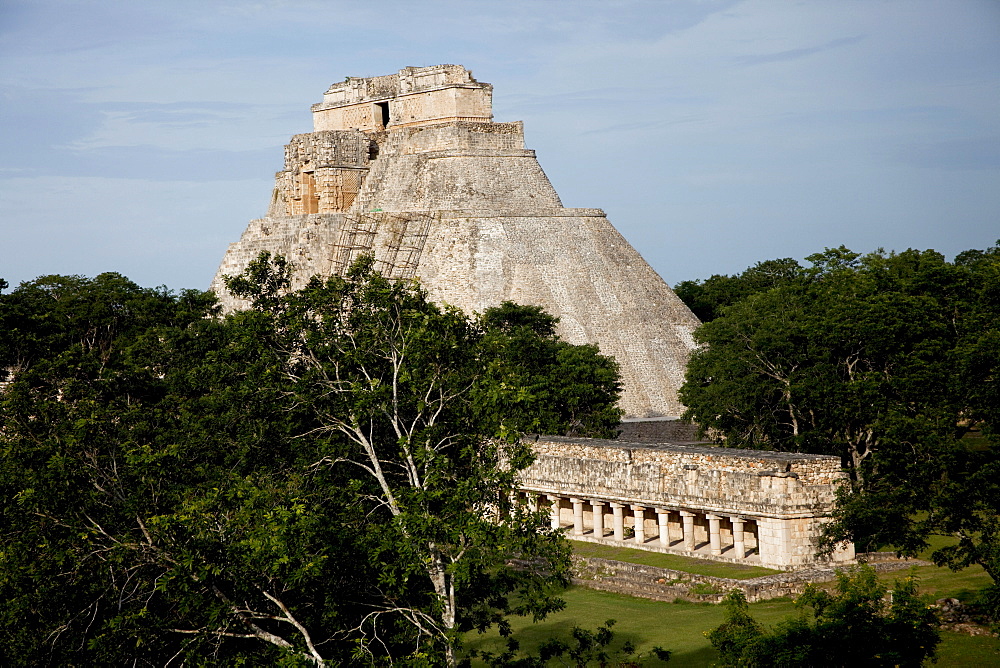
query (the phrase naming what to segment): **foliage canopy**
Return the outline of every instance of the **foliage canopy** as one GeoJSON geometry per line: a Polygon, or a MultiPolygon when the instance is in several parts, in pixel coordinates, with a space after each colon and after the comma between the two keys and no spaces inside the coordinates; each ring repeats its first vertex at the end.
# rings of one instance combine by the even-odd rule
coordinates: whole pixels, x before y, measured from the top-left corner
{"type": "Polygon", "coordinates": [[[843,491],[830,541],[852,539],[863,550],[890,545],[912,556],[927,546],[926,537],[934,532],[958,537],[958,545],[936,552],[935,561],[957,567],[979,562],[996,578],[1000,576],[999,489],[997,485],[1000,421],[1000,245],[988,249],[963,252],[951,262],[932,250],[860,255],[842,247],[810,256],[811,267],[797,269],[785,260],[775,261],[787,270],[776,283],[759,290],[754,282],[737,276],[745,297],[712,302],[717,316],[698,330],[696,338],[703,347],[693,356],[681,394],[690,418],[734,447],[839,455],[851,476],[851,486],[843,491]]]}
{"type": "Polygon", "coordinates": [[[710,642],[719,651],[723,666],[754,668],[798,668],[802,667],[845,668],[856,666],[919,668],[925,659],[933,658],[940,639],[935,614],[916,596],[916,583],[911,577],[897,582],[889,597],[887,588],[878,582],[875,571],[870,567],[864,566],[852,573],[839,572],[836,595],[811,586],[795,602],[804,610],[800,616],[786,620],[772,629],[765,628],[753,619],[742,591],[734,589],[723,602],[727,609],[725,622],[707,634],[710,642]]]}
{"type": "Polygon", "coordinates": [[[0,396],[0,592],[7,604],[0,614],[0,661],[7,665],[178,662],[236,664],[396,663],[418,665],[455,663],[462,631],[498,625],[503,633],[508,615],[542,616],[562,605],[556,595],[568,578],[568,547],[542,516],[514,502],[515,476],[532,458],[519,433],[530,426],[601,433],[616,419],[617,380],[613,363],[590,349],[574,351],[548,331],[534,335],[516,321],[553,322],[541,311],[509,304],[479,320],[433,305],[414,284],[387,281],[362,260],[347,276],[313,281],[304,289],[286,294],[288,266],[281,258],[260,257],[230,288],[255,303],[252,309],[220,317],[212,294],[142,289],[121,276],[43,277],[0,296],[0,368],[10,369],[10,382],[0,396]],[[594,363],[578,393],[548,386],[566,350],[594,363]],[[536,357],[517,356],[508,336],[540,352],[536,357]],[[545,417],[532,412],[540,405],[557,404],[545,417]]]}

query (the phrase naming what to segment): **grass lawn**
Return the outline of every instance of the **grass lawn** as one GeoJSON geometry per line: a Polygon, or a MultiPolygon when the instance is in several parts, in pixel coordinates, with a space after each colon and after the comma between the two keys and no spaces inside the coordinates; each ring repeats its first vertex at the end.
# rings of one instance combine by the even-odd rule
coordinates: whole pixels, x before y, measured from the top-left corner
{"type": "MultiPolygon", "coordinates": [[[[968,603],[978,591],[993,582],[981,566],[976,565],[954,572],[947,568],[932,566],[916,567],[906,570],[880,575],[880,578],[890,584],[892,580],[908,575],[915,575],[919,580],[920,591],[936,599],[947,597],[953,597],[968,603]]],[[[953,537],[935,535],[928,537],[929,547],[917,556],[921,559],[929,561],[934,550],[957,543],[957,539],[953,537]]]]}
{"type": "Polygon", "coordinates": [[[602,558],[655,567],[677,570],[700,575],[737,579],[749,579],[779,573],[779,571],[756,566],[749,566],[704,560],[677,555],[578,541],[572,541],[574,554],[581,556],[602,558]]]}
{"type": "MultiPolygon", "coordinates": [[[[616,619],[614,649],[630,639],[640,653],[646,655],[654,645],[672,650],[673,656],[667,665],[650,657],[643,661],[643,666],[704,667],[712,665],[719,658],[703,634],[723,622],[724,608],[718,605],[694,603],[665,603],[573,586],[563,594],[567,607],[536,625],[525,619],[511,620],[515,635],[524,649],[534,650],[543,640],[554,636],[567,639],[573,626],[594,630],[608,619],[616,619]]],[[[767,569],[717,563],[664,554],[578,542],[573,542],[575,554],[613,559],[713,576],[745,579],[775,572],[767,569]]],[[[918,577],[921,592],[933,599],[951,597],[967,600],[991,580],[979,566],[954,573],[945,568],[923,566],[879,575],[890,587],[893,580],[912,575],[918,577]]],[[[936,665],[943,668],[1000,666],[1000,639],[943,632],[936,665]]],[[[785,598],[750,605],[751,614],[762,624],[771,625],[798,613],[793,603],[785,598]]],[[[482,635],[473,633],[466,635],[466,648],[497,651],[505,646],[496,631],[482,635]]]]}
{"type": "Polygon", "coordinates": [[[948,597],[956,598],[964,602],[969,602],[979,590],[991,583],[991,579],[980,566],[972,566],[957,572],[953,572],[947,568],[932,566],[918,566],[909,569],[880,574],[878,578],[891,587],[893,581],[912,575],[917,577],[920,592],[927,595],[933,600],[948,597]]]}
{"type": "MultiPolygon", "coordinates": [[[[568,638],[572,626],[578,626],[592,630],[608,619],[616,619],[614,649],[629,639],[635,644],[639,653],[646,654],[656,645],[672,650],[673,655],[668,665],[651,658],[643,665],[707,666],[718,658],[703,633],[722,623],[724,609],[719,605],[694,603],[666,603],[572,586],[563,596],[567,603],[566,609],[533,626],[528,619],[514,621],[515,637],[521,642],[522,648],[534,650],[542,640],[554,636],[568,638]]],[[[773,623],[794,612],[794,605],[786,600],[753,604],[752,609],[759,621],[773,623]]],[[[470,633],[467,637],[467,648],[495,650],[504,648],[502,641],[495,632],[481,636],[470,633]]]]}
{"type": "MultiPolygon", "coordinates": [[[[717,654],[703,634],[723,622],[724,608],[718,605],[694,603],[665,603],[572,586],[563,596],[567,603],[566,609],[533,626],[528,619],[513,620],[515,635],[524,649],[534,650],[542,640],[553,636],[568,638],[573,625],[593,630],[608,619],[616,619],[614,649],[630,639],[645,656],[652,647],[657,645],[673,651],[672,659],[666,664],[652,658],[644,659],[643,666],[706,667],[717,661],[717,654]]],[[[943,668],[1000,666],[1000,640],[989,637],[975,637],[944,632],[938,651],[938,666],[943,668]]],[[[751,613],[761,624],[772,625],[798,612],[791,601],[783,599],[751,604],[751,613]]],[[[472,633],[466,636],[466,648],[497,651],[505,646],[496,631],[482,635],[472,633]]]]}

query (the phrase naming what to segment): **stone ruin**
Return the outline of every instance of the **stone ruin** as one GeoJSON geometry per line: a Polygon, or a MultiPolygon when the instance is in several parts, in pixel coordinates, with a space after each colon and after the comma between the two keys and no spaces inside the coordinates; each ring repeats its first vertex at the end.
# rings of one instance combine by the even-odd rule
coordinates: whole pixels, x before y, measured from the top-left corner
{"type": "MultiPolygon", "coordinates": [[[[699,321],[629,243],[610,224],[601,209],[565,208],[531,150],[525,148],[522,122],[493,122],[491,85],[478,81],[460,65],[400,69],[396,75],[349,79],[331,86],[313,109],[314,132],[294,136],[285,149],[284,169],[278,172],[267,216],[250,222],[239,241],[230,245],[211,286],[227,311],[247,306],[227,293],[223,276],[239,274],[262,250],[283,255],[295,264],[292,288],[302,287],[309,277],[342,274],[360,254],[374,253],[377,269],[391,278],[418,279],[433,300],[476,313],[507,300],[541,306],[559,319],[558,334],[573,344],[594,344],[619,362],[624,388],[621,404],[628,418],[622,427],[632,440],[681,440],[657,418],[680,416],[683,410],[677,396],[699,321]]],[[[539,459],[525,473],[521,491],[528,503],[548,503],[554,527],[568,527],[572,538],[780,568],[797,568],[815,561],[815,540],[834,503],[833,490],[842,478],[836,458],[673,445],[545,437],[534,446],[539,459]]],[[[837,564],[852,560],[852,546],[832,556],[837,564]]]]}
{"type": "MultiPolygon", "coordinates": [[[[528,503],[547,506],[553,528],[567,528],[572,539],[780,569],[793,569],[817,564],[817,542],[835,500],[835,490],[846,478],[838,458],[819,455],[721,448],[694,444],[656,444],[542,436],[533,444],[537,460],[522,474],[521,493],[528,503]]],[[[854,563],[853,544],[836,549],[826,560],[834,564],[854,563]]]]}
{"type": "Polygon", "coordinates": [[[341,274],[361,253],[374,253],[377,268],[392,278],[417,278],[434,301],[454,305],[471,314],[507,300],[541,306],[560,319],[557,333],[572,344],[592,343],[619,362],[624,388],[621,406],[628,417],[677,417],[684,411],[677,398],[698,320],[628,242],[611,226],[601,209],[565,208],[531,150],[524,148],[523,123],[492,121],[492,85],[475,80],[470,72],[457,64],[402,69],[395,75],[349,79],[331,86],[313,109],[314,132],[294,136],[285,149],[285,168],[278,173],[267,216],[251,222],[238,242],[231,244],[211,285],[228,311],[244,306],[226,292],[222,276],[238,274],[263,250],[283,255],[296,266],[292,287],[301,287],[310,276],[341,274]]]}

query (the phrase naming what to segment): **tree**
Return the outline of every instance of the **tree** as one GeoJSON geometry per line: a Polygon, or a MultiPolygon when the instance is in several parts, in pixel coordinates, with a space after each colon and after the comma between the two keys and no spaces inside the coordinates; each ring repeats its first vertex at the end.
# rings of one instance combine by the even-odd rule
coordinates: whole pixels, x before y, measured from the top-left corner
{"type": "Polygon", "coordinates": [[[916,583],[911,577],[897,582],[887,601],[887,588],[879,583],[873,569],[864,565],[854,573],[838,573],[837,594],[833,595],[812,585],[795,601],[804,614],[783,622],[772,629],[765,628],[753,619],[742,591],[734,589],[725,599],[726,621],[708,634],[711,643],[719,651],[723,666],[763,668],[818,666],[834,668],[855,666],[920,667],[927,658],[933,658],[940,639],[935,614],[916,596],[916,583]]]}
{"type": "Polygon", "coordinates": [[[487,411],[502,414],[505,422],[510,428],[521,432],[570,435],[604,438],[617,438],[622,412],[617,405],[621,390],[617,363],[612,358],[604,357],[594,345],[573,345],[559,339],[555,332],[558,320],[536,306],[523,306],[507,301],[498,306],[486,309],[478,320],[484,330],[483,349],[491,362],[477,386],[475,403],[487,411]]]}
{"type": "MultiPolygon", "coordinates": [[[[286,362],[295,404],[310,407],[317,424],[311,433],[325,444],[313,468],[341,470],[368,513],[382,519],[369,541],[386,576],[379,579],[385,593],[358,623],[361,651],[380,662],[376,647],[385,646],[382,617],[408,622],[418,646],[454,666],[458,634],[464,625],[484,628],[511,612],[541,616],[561,605],[549,597],[553,586],[565,585],[568,571],[566,548],[525,507],[513,501],[517,473],[531,462],[530,448],[505,425],[503,414],[485,412],[474,400],[485,360],[481,358],[483,334],[475,324],[455,309],[436,307],[416,285],[386,280],[372,270],[373,258],[361,259],[344,278],[314,279],[303,289],[281,300],[272,310],[277,346],[286,362]],[[507,565],[514,558],[538,562],[540,567],[520,569],[507,565]],[[418,576],[433,585],[430,591],[409,592],[418,576]],[[466,590],[486,597],[462,605],[466,590]]],[[[228,283],[236,295],[273,306],[273,291],[259,292],[260,283],[237,279],[228,283]]]]}
{"type": "Polygon", "coordinates": [[[947,408],[944,355],[952,340],[932,297],[888,289],[876,278],[878,255],[866,259],[870,271],[857,270],[858,256],[841,250],[809,257],[815,267],[796,282],[755,294],[728,309],[725,316],[702,327],[697,339],[708,346],[693,357],[681,395],[694,419],[725,434],[728,443],[745,447],[841,454],[855,475],[864,478],[863,462],[877,452],[881,435],[898,419],[919,419],[931,406],[947,408]]]}
{"type": "MultiPolygon", "coordinates": [[[[0,318],[7,329],[0,366],[14,367],[13,381],[0,396],[0,595],[8,603],[0,614],[0,661],[8,665],[103,663],[164,664],[173,661],[282,664],[454,662],[461,632],[497,625],[507,633],[511,614],[541,617],[562,605],[556,594],[568,578],[568,547],[542,514],[529,512],[512,498],[516,473],[530,462],[530,450],[519,441],[519,421],[506,418],[504,402],[479,402],[482,396],[511,396],[511,407],[538,397],[518,387],[490,389],[489,374],[515,365],[494,359],[500,336],[452,309],[435,307],[414,284],[388,282],[363,261],[347,277],[312,281],[304,290],[286,294],[288,263],[264,256],[231,284],[254,303],[254,308],[219,318],[211,295],[142,289],[121,277],[45,277],[0,296],[0,318]]],[[[516,370],[533,379],[555,376],[522,360],[516,370]]]]}
{"type": "Polygon", "coordinates": [[[2,314],[9,333],[2,363],[17,370],[3,397],[0,469],[3,522],[0,586],[5,600],[2,649],[8,664],[74,663],[84,651],[91,661],[114,662],[123,656],[172,655],[177,649],[157,636],[167,630],[163,614],[180,621],[217,611],[192,594],[192,582],[207,588],[202,558],[194,559],[196,526],[187,526],[188,536],[161,537],[160,525],[189,511],[203,488],[208,495],[226,488],[218,474],[244,454],[225,461],[226,449],[212,450],[207,435],[215,406],[207,402],[197,359],[218,349],[220,326],[204,317],[215,309],[212,295],[145,290],[116,274],[103,274],[92,280],[79,277],[42,277],[3,297],[2,314]],[[180,396],[174,391],[185,384],[200,388],[180,396]],[[188,611],[169,615],[170,608],[188,611]]]}
{"type": "Polygon", "coordinates": [[[689,280],[678,283],[674,288],[676,294],[702,322],[708,322],[720,316],[725,308],[739,302],[753,294],[795,281],[800,274],[802,267],[792,257],[760,262],[742,272],[733,276],[715,274],[704,280],[689,280]]]}
{"type": "Polygon", "coordinates": [[[723,309],[723,315],[704,325],[695,336],[703,346],[692,358],[681,394],[691,420],[721,436],[729,446],[838,455],[851,476],[850,485],[842,491],[828,541],[852,540],[864,550],[889,545],[910,556],[926,548],[929,534],[941,533],[959,538],[959,544],[934,554],[934,560],[954,566],[977,562],[996,574],[997,533],[991,522],[1000,510],[1000,492],[984,472],[995,470],[997,427],[1000,301],[1000,253],[994,249],[966,252],[950,263],[934,251],[877,252],[862,256],[840,247],[807,258],[813,264],[794,279],[750,296],[723,309]]]}

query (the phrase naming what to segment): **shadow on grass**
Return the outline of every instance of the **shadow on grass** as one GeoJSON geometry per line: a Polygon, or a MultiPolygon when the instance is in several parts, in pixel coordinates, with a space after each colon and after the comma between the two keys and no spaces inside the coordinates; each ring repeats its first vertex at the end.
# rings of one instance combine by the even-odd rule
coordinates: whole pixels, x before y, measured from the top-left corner
{"type": "MultiPolygon", "coordinates": [[[[535,653],[543,642],[552,639],[558,639],[572,645],[572,629],[579,624],[573,619],[556,621],[540,622],[520,629],[514,635],[520,644],[522,652],[535,653]]],[[[465,655],[471,650],[486,651],[496,653],[506,649],[506,640],[492,631],[478,636],[467,635],[462,651],[465,655]]],[[[613,641],[606,650],[612,655],[613,663],[617,660],[627,660],[627,655],[617,654],[627,642],[631,642],[635,648],[647,643],[650,639],[639,633],[618,630],[617,625],[611,629],[614,633],[613,641]]],[[[643,666],[655,666],[662,665],[664,663],[652,657],[643,657],[643,666]]],[[[592,628],[583,627],[588,631],[596,631],[596,627],[592,628]]]]}
{"type": "Polygon", "coordinates": [[[579,541],[570,541],[575,555],[586,557],[594,557],[686,572],[701,575],[735,579],[748,579],[780,573],[780,571],[753,565],[747,565],[699,559],[685,556],[579,541]]]}
{"type": "Polygon", "coordinates": [[[669,664],[672,668],[681,667],[697,667],[712,666],[719,660],[719,656],[716,650],[710,646],[705,646],[693,651],[679,652],[672,655],[669,664]]]}

